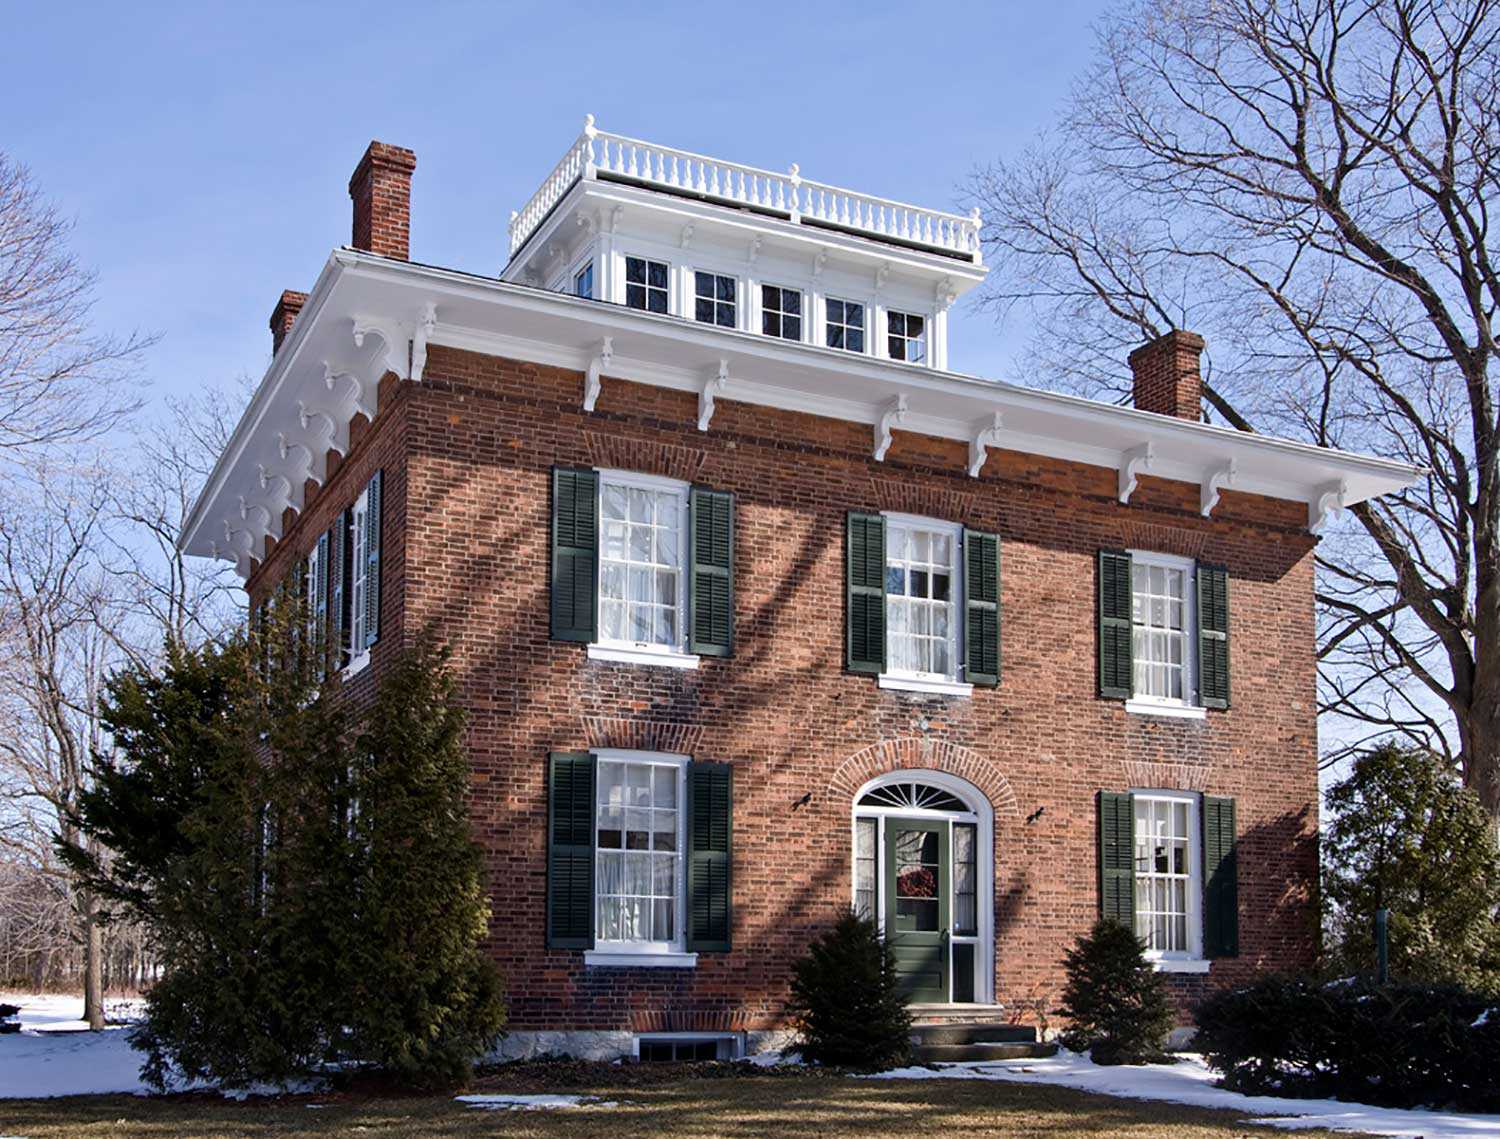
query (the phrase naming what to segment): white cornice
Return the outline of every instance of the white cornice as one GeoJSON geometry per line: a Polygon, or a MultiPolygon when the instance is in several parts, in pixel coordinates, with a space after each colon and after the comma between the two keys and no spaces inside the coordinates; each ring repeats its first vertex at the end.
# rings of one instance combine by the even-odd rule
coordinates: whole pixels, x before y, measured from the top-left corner
{"type": "Polygon", "coordinates": [[[894,430],[964,441],[968,446],[967,473],[978,473],[989,450],[1006,449],[1117,470],[1120,498],[1127,501],[1140,473],[1197,484],[1204,513],[1211,512],[1224,487],[1306,503],[1314,527],[1335,509],[1412,484],[1422,472],[1406,464],[1165,417],[1036,389],[718,328],[487,278],[340,249],[331,256],[188,518],[182,548],[192,553],[234,558],[245,573],[277,526],[284,505],[300,511],[303,481],[323,478],[318,447],[346,450],[349,418],[358,410],[372,410],[379,377],[386,369],[417,379],[429,343],[585,372],[584,406],[591,407],[607,374],[696,395],[700,429],[710,429],[716,404],[725,399],[870,425],[880,459],[894,430]]]}

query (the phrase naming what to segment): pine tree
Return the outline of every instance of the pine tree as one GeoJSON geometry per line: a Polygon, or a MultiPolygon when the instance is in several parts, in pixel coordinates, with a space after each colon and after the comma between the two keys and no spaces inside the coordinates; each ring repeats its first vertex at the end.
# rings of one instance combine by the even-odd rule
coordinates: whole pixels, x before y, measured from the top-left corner
{"type": "Polygon", "coordinates": [[[483,851],[470,835],[465,804],[470,772],[463,746],[464,717],[455,699],[445,655],[424,641],[401,657],[384,678],[354,753],[351,832],[362,867],[358,916],[351,925],[354,996],[349,1018],[351,1052],[410,1083],[453,1083],[466,1076],[471,1059],[494,1045],[506,1016],[498,971],[478,947],[489,926],[490,909],[483,888],[483,851]]]}
{"type": "Polygon", "coordinates": [[[905,995],[900,988],[893,955],[872,920],[846,910],[833,927],[810,944],[807,955],[795,962],[789,1009],[800,1037],[800,1052],[809,1062],[871,1070],[900,1065],[910,1059],[911,1018],[905,995]]]}
{"type": "Polygon", "coordinates": [[[1327,800],[1332,818],[1324,840],[1324,898],[1331,908],[1330,966],[1342,973],[1372,973],[1375,967],[1374,922],[1376,909],[1388,908],[1391,975],[1414,981],[1449,982],[1500,993],[1500,867],[1494,827],[1474,793],[1463,786],[1430,752],[1385,744],[1357,757],[1348,776],[1328,789],[1327,800]]]}
{"type": "Polygon", "coordinates": [[[1063,1042],[1074,1051],[1090,1050],[1094,1062],[1102,1064],[1141,1064],[1162,1058],[1164,1040],[1175,1020],[1164,982],[1145,957],[1142,944],[1130,929],[1113,919],[1102,919],[1065,954],[1066,983],[1060,1013],[1071,1021],[1063,1042]]]}

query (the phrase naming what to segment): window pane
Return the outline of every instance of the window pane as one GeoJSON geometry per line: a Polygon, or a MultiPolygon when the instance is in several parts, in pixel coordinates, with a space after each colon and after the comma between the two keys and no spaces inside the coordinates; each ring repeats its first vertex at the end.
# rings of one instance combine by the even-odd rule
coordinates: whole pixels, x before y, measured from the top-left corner
{"type": "Polygon", "coordinates": [[[667,285],[668,266],[664,263],[658,262],[650,262],[648,267],[649,277],[649,283],[653,289],[665,289],[667,285]]]}
{"type": "Polygon", "coordinates": [[[637,258],[626,258],[626,283],[633,283],[644,284],[646,277],[645,260],[637,258]]]}

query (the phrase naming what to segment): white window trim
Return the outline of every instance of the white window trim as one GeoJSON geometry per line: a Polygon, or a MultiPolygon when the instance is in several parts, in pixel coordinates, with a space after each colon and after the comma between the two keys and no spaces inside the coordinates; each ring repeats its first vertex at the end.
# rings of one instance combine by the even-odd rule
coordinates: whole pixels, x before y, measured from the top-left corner
{"type": "Polygon", "coordinates": [[[596,262],[594,249],[590,245],[586,251],[586,255],[579,258],[574,264],[566,280],[567,288],[570,295],[577,296],[576,289],[577,278],[587,269],[593,269],[593,278],[590,299],[598,299],[599,287],[599,270],[596,262]]]}
{"type": "Polygon", "coordinates": [[[752,281],[750,290],[753,302],[753,311],[749,313],[749,330],[768,339],[789,344],[808,343],[808,336],[812,322],[810,318],[808,292],[799,286],[781,284],[776,280],[756,278],[752,281]],[[765,333],[763,328],[764,304],[763,290],[767,287],[778,289],[784,293],[791,292],[799,295],[801,335],[794,339],[765,333]]]}
{"type": "Polygon", "coordinates": [[[356,556],[361,549],[366,531],[365,515],[368,509],[368,485],[356,498],[349,511],[348,555],[347,560],[350,573],[348,595],[349,611],[348,630],[350,650],[350,659],[343,671],[343,676],[348,679],[363,670],[370,662],[370,648],[363,643],[365,631],[364,594],[369,585],[364,576],[368,567],[368,550],[365,557],[356,556]]]}
{"type": "Polygon", "coordinates": [[[697,326],[719,329],[746,330],[749,325],[746,319],[746,278],[740,273],[728,268],[716,268],[709,264],[692,263],[683,265],[681,269],[682,285],[682,313],[685,319],[697,326]],[[696,315],[696,276],[698,272],[735,281],[735,323],[730,326],[719,325],[715,322],[699,321],[696,315]]]}
{"type": "MultiPolygon", "coordinates": [[[[962,534],[964,528],[959,524],[923,516],[888,511],[881,513],[886,522],[887,540],[892,526],[933,531],[945,531],[950,535],[953,558],[950,603],[952,607],[949,644],[954,668],[952,676],[891,669],[888,664],[877,678],[877,687],[931,694],[970,696],[974,685],[963,680],[964,660],[962,599],[965,595],[962,534]]],[[[887,595],[886,627],[889,638],[889,599],[887,595]]]]}
{"type": "MultiPolygon", "coordinates": [[[[932,333],[935,321],[932,312],[925,310],[882,306],[880,311],[881,321],[887,326],[881,337],[880,356],[894,362],[906,364],[910,366],[932,368],[933,346],[932,333]],[[890,317],[893,313],[907,317],[917,317],[923,321],[923,335],[919,338],[923,346],[923,357],[919,360],[897,359],[889,355],[890,317]]],[[[905,341],[913,338],[903,337],[905,341]]]]}
{"type": "Polygon", "coordinates": [[[845,352],[853,356],[870,356],[875,354],[871,332],[871,325],[875,310],[875,304],[869,300],[828,293],[819,295],[819,309],[821,318],[818,331],[819,335],[816,344],[833,352],[845,352]],[[828,326],[827,307],[829,300],[845,304],[856,304],[862,307],[864,314],[864,349],[858,352],[847,348],[835,348],[827,343],[827,332],[828,326]]]}
{"type": "MultiPolygon", "coordinates": [[[[1146,950],[1143,954],[1157,972],[1184,973],[1208,973],[1210,963],[1203,955],[1203,856],[1201,827],[1202,795],[1196,792],[1133,788],[1130,793],[1132,797],[1132,832],[1131,853],[1132,873],[1135,874],[1135,829],[1134,802],[1141,799],[1184,803],[1188,804],[1188,852],[1189,880],[1186,895],[1189,951],[1172,951],[1146,950]]],[[[1134,928],[1134,914],[1132,914],[1132,932],[1134,928]]]]}
{"type": "MultiPolygon", "coordinates": [[[[627,763],[648,763],[665,766],[675,766],[677,770],[677,861],[675,875],[675,903],[674,926],[678,936],[671,942],[631,942],[596,939],[594,948],[584,951],[585,966],[696,968],[698,954],[686,950],[687,804],[686,772],[691,757],[682,754],[625,749],[595,748],[596,765],[606,762],[627,763]]],[[[596,792],[593,805],[594,817],[592,823],[597,864],[598,797],[596,792]]],[[[598,905],[597,870],[592,903],[597,926],[598,905]]]]}
{"type": "MultiPolygon", "coordinates": [[[[596,575],[602,576],[604,561],[602,546],[604,527],[602,512],[605,486],[610,484],[677,494],[680,502],[677,619],[677,643],[671,646],[607,639],[600,634],[587,647],[587,658],[604,662],[658,666],[682,669],[698,669],[702,658],[687,651],[688,584],[689,502],[690,484],[681,480],[615,469],[598,469],[599,489],[596,522],[602,551],[596,560],[596,575]]],[[[596,592],[600,578],[596,576],[596,592]]]]}
{"type": "MultiPolygon", "coordinates": [[[[1130,713],[1192,719],[1206,719],[1206,711],[1199,698],[1198,667],[1197,562],[1191,558],[1152,551],[1131,549],[1127,551],[1131,557],[1132,571],[1136,564],[1153,565],[1184,571],[1184,640],[1183,669],[1184,699],[1178,700],[1133,694],[1126,702],[1126,711],[1130,713]]],[[[1134,585],[1133,579],[1131,585],[1132,607],[1132,639],[1135,627],[1133,618],[1134,585]]],[[[1134,656],[1132,652],[1132,674],[1134,667],[1134,656]]],[[[1130,682],[1134,690],[1134,674],[1130,682]]]]}
{"type": "MultiPolygon", "coordinates": [[[[622,307],[630,308],[627,301],[627,261],[633,258],[666,265],[667,269],[667,315],[673,316],[680,315],[682,310],[677,288],[673,286],[679,276],[678,267],[674,262],[663,256],[627,250],[617,254],[619,261],[619,297],[618,302],[622,307]]],[[[630,310],[656,315],[648,308],[630,310]]],[[[649,267],[647,277],[649,281],[649,267]]]]}

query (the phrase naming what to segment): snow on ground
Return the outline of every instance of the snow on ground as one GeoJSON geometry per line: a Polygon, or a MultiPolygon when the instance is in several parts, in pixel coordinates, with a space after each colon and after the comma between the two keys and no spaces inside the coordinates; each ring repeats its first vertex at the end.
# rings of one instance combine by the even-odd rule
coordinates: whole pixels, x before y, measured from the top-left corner
{"type": "Polygon", "coordinates": [[[488,1110],[530,1110],[587,1107],[612,1108],[619,1105],[612,1101],[601,1101],[596,1097],[554,1094],[517,1095],[511,1094],[471,1094],[455,1096],[456,1100],[477,1108],[488,1110]]]}
{"type": "MultiPolygon", "coordinates": [[[[130,1047],[127,1030],[114,1026],[101,1033],[89,1033],[82,1018],[83,1002],[81,996],[0,994],[0,1003],[20,1004],[21,1033],[0,1035],[0,1098],[35,1098],[81,1094],[145,1092],[139,1073],[143,1057],[130,1047]]],[[[105,1000],[109,1019],[124,1019],[138,1015],[141,1002],[105,1000]]]]}
{"type": "Polygon", "coordinates": [[[1255,1116],[1253,1122],[1289,1129],[1318,1127],[1416,1139],[1460,1139],[1472,1136],[1500,1136],[1500,1115],[1473,1114],[1385,1108],[1336,1101],[1245,1095],[1214,1086],[1219,1076],[1196,1055],[1187,1055],[1173,1065],[1098,1066],[1086,1056],[1061,1050],[1052,1058],[945,1065],[937,1069],[918,1067],[896,1069],[870,1078],[882,1079],[921,1079],[940,1078],[987,1079],[1062,1086],[1115,1096],[1237,1110],[1255,1116]]]}

